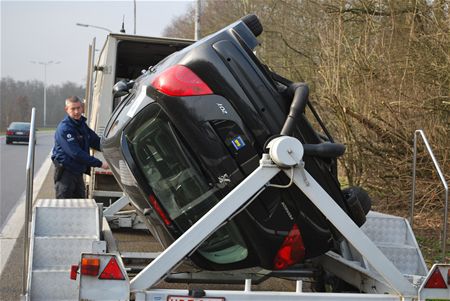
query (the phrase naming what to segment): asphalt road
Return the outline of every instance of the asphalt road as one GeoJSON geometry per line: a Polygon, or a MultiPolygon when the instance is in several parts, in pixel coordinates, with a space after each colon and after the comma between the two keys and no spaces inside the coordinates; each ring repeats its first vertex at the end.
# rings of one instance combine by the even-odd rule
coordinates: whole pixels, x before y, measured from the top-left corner
{"type": "MultiPolygon", "coordinates": [[[[0,233],[3,228],[6,221],[11,211],[25,192],[26,184],[26,168],[28,148],[28,143],[17,143],[6,145],[4,135],[0,139],[0,233]]],[[[37,142],[35,150],[35,163],[34,170],[36,174],[43,162],[48,156],[53,145],[53,132],[42,132],[37,134],[37,142]]]]}

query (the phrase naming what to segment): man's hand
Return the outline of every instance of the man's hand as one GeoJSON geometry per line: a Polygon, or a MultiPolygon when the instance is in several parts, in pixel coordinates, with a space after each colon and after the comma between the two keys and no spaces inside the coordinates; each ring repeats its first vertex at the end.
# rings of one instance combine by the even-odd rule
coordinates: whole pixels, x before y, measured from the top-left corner
{"type": "Polygon", "coordinates": [[[101,168],[104,169],[109,169],[109,166],[107,162],[105,161],[103,161],[102,164],[101,168]]]}

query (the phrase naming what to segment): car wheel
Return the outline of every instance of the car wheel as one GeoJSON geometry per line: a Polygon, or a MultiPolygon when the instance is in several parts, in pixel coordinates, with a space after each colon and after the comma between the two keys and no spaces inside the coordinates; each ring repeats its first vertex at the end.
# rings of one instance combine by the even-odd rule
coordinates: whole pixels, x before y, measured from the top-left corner
{"type": "Polygon", "coordinates": [[[351,197],[352,196],[356,197],[360,203],[363,210],[366,215],[369,211],[370,211],[372,203],[371,199],[367,192],[362,188],[357,186],[353,186],[342,190],[347,199],[351,197]]]}
{"type": "Polygon", "coordinates": [[[13,142],[9,139],[6,139],[6,144],[10,144],[13,142]]]}

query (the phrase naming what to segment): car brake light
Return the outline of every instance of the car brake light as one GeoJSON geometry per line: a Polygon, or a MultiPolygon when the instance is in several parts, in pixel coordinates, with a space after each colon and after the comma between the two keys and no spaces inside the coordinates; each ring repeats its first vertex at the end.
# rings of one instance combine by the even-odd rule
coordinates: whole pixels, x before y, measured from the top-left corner
{"type": "Polygon", "coordinates": [[[153,194],[149,196],[149,200],[152,206],[157,213],[161,218],[163,221],[167,226],[171,224],[171,221],[167,216],[155,198],[153,194]]]}
{"type": "Polygon", "coordinates": [[[428,280],[427,281],[425,285],[425,288],[430,288],[447,289],[447,286],[440,271],[439,272],[439,268],[436,267],[435,269],[428,280]]]}
{"type": "Polygon", "coordinates": [[[304,258],[305,254],[305,249],[302,237],[299,228],[295,223],[287,236],[286,236],[284,241],[277,253],[274,260],[274,269],[281,270],[293,265],[299,262],[304,258]]]}
{"type": "Polygon", "coordinates": [[[6,135],[12,135],[15,133],[12,131],[6,131],[6,135]]]}
{"type": "Polygon", "coordinates": [[[208,86],[205,82],[201,79],[191,70],[187,67],[182,65],[174,65],[161,73],[152,81],[151,85],[158,90],[163,93],[167,95],[174,96],[195,96],[202,95],[213,94],[212,90],[208,86]]]}
{"type": "Polygon", "coordinates": [[[99,277],[99,279],[121,280],[122,280],[126,279],[125,278],[115,258],[114,257],[110,259],[110,260],[102,272],[99,277]]]}
{"type": "Polygon", "coordinates": [[[100,262],[101,261],[97,258],[82,258],[81,267],[81,274],[84,275],[97,276],[99,272],[100,262]]]}

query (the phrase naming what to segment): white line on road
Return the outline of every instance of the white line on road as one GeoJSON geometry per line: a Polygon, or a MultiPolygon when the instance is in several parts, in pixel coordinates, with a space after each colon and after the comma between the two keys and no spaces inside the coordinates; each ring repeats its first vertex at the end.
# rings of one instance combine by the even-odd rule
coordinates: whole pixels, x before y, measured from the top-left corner
{"type": "MultiPolygon", "coordinates": [[[[0,234],[0,275],[1,275],[16,242],[23,227],[25,219],[25,199],[26,193],[24,192],[18,201],[16,205],[11,211],[6,220],[0,234]]],[[[33,190],[33,200],[35,200],[37,195],[40,190],[50,168],[51,164],[50,156],[52,152],[50,152],[38,172],[34,177],[33,190]]]]}

